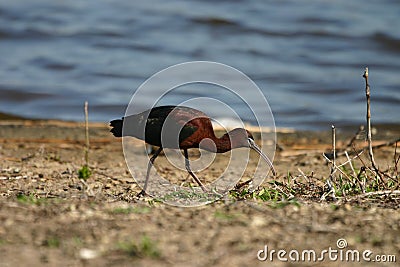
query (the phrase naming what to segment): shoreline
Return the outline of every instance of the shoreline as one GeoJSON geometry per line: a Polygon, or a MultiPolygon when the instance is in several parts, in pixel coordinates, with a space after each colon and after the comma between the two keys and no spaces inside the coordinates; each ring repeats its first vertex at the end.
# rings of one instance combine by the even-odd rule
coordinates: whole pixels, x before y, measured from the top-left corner
{"type": "MultiPolygon", "coordinates": [[[[136,182],[138,178],[145,176],[146,168],[137,167],[138,174],[131,175],[126,163],[120,139],[112,137],[107,123],[89,123],[90,146],[89,159],[90,177],[83,179],[78,174],[85,162],[84,150],[85,138],[84,122],[72,122],[49,120],[0,120],[0,251],[7,266],[56,266],[61,262],[73,266],[129,266],[134,265],[153,266],[189,266],[196,260],[199,266],[260,266],[264,263],[257,260],[256,253],[266,244],[273,249],[290,248],[304,249],[334,247],[339,237],[346,239],[352,247],[360,250],[371,249],[376,253],[396,253],[400,248],[397,229],[392,227],[400,221],[398,192],[390,197],[386,193],[372,198],[364,194],[341,198],[337,201],[321,199],[331,169],[321,154],[331,151],[331,131],[319,132],[301,131],[277,132],[278,144],[273,164],[278,173],[277,177],[267,176],[261,186],[267,201],[257,195],[242,199],[230,196],[208,205],[195,208],[173,207],[148,197],[141,199],[136,198],[141,189],[136,182]],[[210,255],[212,261],[202,255],[210,255]]],[[[172,183],[178,186],[193,184],[185,170],[180,170],[171,165],[164,156],[160,155],[155,163],[155,169],[172,183]]],[[[209,184],[224,172],[229,154],[216,155],[215,161],[206,169],[197,173],[205,184],[209,184]]],[[[393,165],[394,144],[375,149],[377,163],[384,168],[393,165]]],[[[399,137],[399,131],[378,129],[373,143],[378,145],[399,137]]],[[[248,161],[241,181],[246,181],[252,176],[258,163],[254,153],[248,161]]],[[[344,149],[355,133],[337,133],[337,149],[344,149]]],[[[364,140],[357,140],[358,149],[365,145],[364,140]]],[[[346,157],[338,156],[337,163],[346,162],[346,157]]],[[[354,161],[354,168],[360,171],[360,162],[354,161]]],[[[337,262],[325,262],[325,266],[337,266],[337,262]]],[[[233,178],[238,172],[233,168],[229,173],[233,178]]],[[[137,149],[138,159],[146,155],[137,149]]],[[[198,151],[189,151],[190,155],[194,157],[198,151]]]]}
{"type": "MultiPolygon", "coordinates": [[[[0,112],[0,126],[3,125],[52,125],[76,127],[77,126],[84,122],[82,121],[65,120],[57,119],[32,118],[6,113],[0,112]]],[[[276,133],[319,133],[330,132],[331,125],[327,125],[326,129],[321,130],[305,129],[299,129],[292,127],[276,127],[276,133]]],[[[372,123],[372,126],[376,133],[377,128],[381,132],[390,132],[391,134],[400,133],[400,122],[398,123],[372,123]]],[[[336,129],[345,134],[354,134],[359,128],[362,124],[357,124],[345,123],[336,127],[336,129]]],[[[98,127],[108,125],[108,121],[101,122],[97,121],[93,122],[89,121],[90,126],[94,127],[98,127]]],[[[245,124],[245,128],[251,131],[258,132],[260,128],[249,124],[245,124]]],[[[267,132],[271,132],[271,128],[265,128],[264,131],[267,132]]],[[[222,128],[218,127],[213,127],[217,130],[222,130],[222,128]]]]}

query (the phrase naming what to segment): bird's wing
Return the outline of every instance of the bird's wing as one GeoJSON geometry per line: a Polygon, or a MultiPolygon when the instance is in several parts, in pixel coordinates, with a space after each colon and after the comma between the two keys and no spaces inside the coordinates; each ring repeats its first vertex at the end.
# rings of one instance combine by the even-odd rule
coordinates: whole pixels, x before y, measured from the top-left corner
{"type": "Polygon", "coordinates": [[[181,128],[179,135],[180,144],[185,141],[185,144],[190,144],[196,146],[200,141],[202,139],[197,136],[199,134],[198,129],[202,128],[205,121],[209,121],[207,115],[202,112],[195,109],[184,107],[178,107],[173,110],[170,115],[172,115],[175,121],[181,128]]]}

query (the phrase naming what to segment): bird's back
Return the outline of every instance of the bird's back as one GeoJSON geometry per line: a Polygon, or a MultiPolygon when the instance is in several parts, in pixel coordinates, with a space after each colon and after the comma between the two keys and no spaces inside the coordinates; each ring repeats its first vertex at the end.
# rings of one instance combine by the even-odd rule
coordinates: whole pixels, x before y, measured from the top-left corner
{"type": "Polygon", "coordinates": [[[192,108],[181,106],[159,106],[138,114],[132,115],[125,117],[121,120],[115,120],[111,122],[111,126],[114,127],[111,131],[115,136],[132,136],[143,140],[149,144],[166,148],[184,148],[189,146],[196,147],[201,140],[201,139],[196,132],[200,128],[207,128],[207,131],[212,130],[211,122],[205,113],[192,108]],[[185,143],[185,147],[180,146],[181,143],[185,143]],[[192,135],[194,140],[190,140],[192,135]],[[124,129],[122,131],[123,125],[125,125],[124,129]]]}

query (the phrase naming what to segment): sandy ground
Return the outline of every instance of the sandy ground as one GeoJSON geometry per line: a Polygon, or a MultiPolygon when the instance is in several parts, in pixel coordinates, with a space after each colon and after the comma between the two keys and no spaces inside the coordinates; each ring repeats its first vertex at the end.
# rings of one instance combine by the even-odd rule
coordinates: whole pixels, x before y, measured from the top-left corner
{"type": "MultiPolygon", "coordinates": [[[[274,180],[286,183],[290,175],[294,197],[289,201],[264,201],[254,198],[241,199],[228,196],[211,204],[194,208],[174,207],[147,197],[138,199],[136,195],[140,190],[126,167],[120,140],[109,135],[107,124],[90,124],[90,168],[93,174],[85,181],[78,178],[78,170],[84,165],[84,124],[52,121],[7,121],[0,121],[0,266],[209,266],[362,266],[396,266],[400,260],[400,196],[355,197],[321,200],[326,179],[331,171],[321,153],[330,151],[330,133],[302,132],[278,132],[278,150],[273,161],[279,175],[274,180]],[[326,252],[323,261],[301,261],[303,250],[315,250],[318,260],[323,250],[338,250],[332,257],[354,250],[360,251],[360,262],[330,260],[326,252]],[[272,250],[286,250],[287,262],[279,260],[276,252],[272,254],[273,260],[260,261],[256,256],[264,257],[266,245],[269,257],[272,250]],[[395,256],[397,263],[373,261],[376,255],[395,256]],[[362,252],[371,249],[370,262],[363,261],[362,252]],[[347,247],[339,249],[336,242],[341,238],[347,240],[347,247]],[[299,252],[300,258],[298,262],[289,259],[290,250],[292,258],[299,252]]],[[[176,184],[187,184],[187,174],[169,165],[163,156],[156,163],[156,169],[176,184]]],[[[394,168],[395,145],[389,145],[375,149],[376,160],[381,169],[394,168]]],[[[198,173],[199,177],[206,182],[211,180],[223,169],[226,155],[220,154],[211,168],[198,173]]],[[[376,132],[374,145],[381,144],[400,137],[398,126],[376,132]]],[[[344,148],[357,129],[351,129],[341,133],[339,128],[337,135],[337,148],[344,148]]],[[[250,177],[255,165],[250,163],[243,180],[250,177]]],[[[269,177],[262,186],[268,188],[274,188],[269,177]]],[[[346,158],[339,155],[338,162],[344,162],[346,158]]],[[[359,148],[365,145],[365,141],[358,141],[359,148]]]]}

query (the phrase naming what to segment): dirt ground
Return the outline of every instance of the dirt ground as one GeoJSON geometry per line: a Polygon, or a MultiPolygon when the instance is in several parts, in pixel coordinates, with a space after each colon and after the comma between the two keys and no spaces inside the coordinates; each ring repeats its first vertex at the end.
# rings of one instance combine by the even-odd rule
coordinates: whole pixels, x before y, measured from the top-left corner
{"type": "MultiPolygon", "coordinates": [[[[191,208],[170,206],[149,197],[137,199],[136,195],[140,190],[126,167],[120,140],[110,136],[107,124],[90,124],[90,168],[93,174],[86,180],[79,179],[78,171],[84,164],[84,128],[82,123],[47,121],[6,121],[0,121],[0,267],[13,266],[288,266],[397,266],[400,259],[400,195],[393,193],[390,198],[386,193],[373,198],[366,196],[331,199],[321,199],[325,182],[331,171],[321,153],[331,150],[330,132],[298,132],[282,131],[278,133],[278,149],[273,163],[279,175],[273,179],[285,183],[290,176],[294,184],[310,179],[316,187],[304,192],[298,190],[290,201],[264,201],[254,198],[241,199],[228,196],[212,204],[191,208]],[[330,260],[326,252],[323,260],[317,260],[323,250],[336,250],[337,256],[350,250],[360,251],[360,261],[330,260]],[[288,259],[289,254],[295,258],[297,250],[301,255],[304,250],[316,250],[317,261],[297,261],[288,259]],[[259,260],[257,254],[262,258],[265,254],[265,245],[273,259],[259,260]],[[285,250],[287,254],[281,256],[289,261],[278,260],[277,250],[285,250]],[[362,259],[362,253],[368,249],[373,254],[368,254],[370,263],[362,259]],[[345,239],[347,246],[339,248],[338,239],[345,239]],[[377,262],[377,254],[382,260],[398,262],[377,262]]],[[[187,181],[187,174],[172,167],[160,156],[155,167],[173,182],[179,184],[187,181]]],[[[378,165],[383,169],[394,167],[395,145],[383,146],[374,150],[378,165]]],[[[391,127],[383,130],[379,128],[374,136],[375,144],[381,144],[400,137],[399,127],[391,127]]],[[[210,180],[223,168],[224,154],[217,156],[215,166],[198,173],[202,180],[210,180]]],[[[337,132],[337,149],[344,148],[358,128],[337,132]]],[[[263,187],[273,187],[270,176],[264,182],[263,187]]],[[[337,162],[346,162],[345,156],[338,156],[337,162]]],[[[360,147],[366,142],[358,141],[360,147]]]]}

